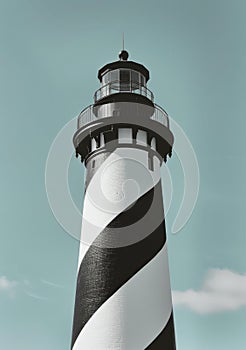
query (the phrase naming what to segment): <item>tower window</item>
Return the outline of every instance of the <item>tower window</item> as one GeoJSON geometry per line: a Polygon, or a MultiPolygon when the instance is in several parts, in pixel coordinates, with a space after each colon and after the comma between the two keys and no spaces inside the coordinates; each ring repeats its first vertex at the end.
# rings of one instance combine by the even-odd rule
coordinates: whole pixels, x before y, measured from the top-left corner
{"type": "Polygon", "coordinates": [[[153,157],[152,155],[148,155],[148,164],[149,170],[153,171],[154,170],[154,166],[153,157]]]}

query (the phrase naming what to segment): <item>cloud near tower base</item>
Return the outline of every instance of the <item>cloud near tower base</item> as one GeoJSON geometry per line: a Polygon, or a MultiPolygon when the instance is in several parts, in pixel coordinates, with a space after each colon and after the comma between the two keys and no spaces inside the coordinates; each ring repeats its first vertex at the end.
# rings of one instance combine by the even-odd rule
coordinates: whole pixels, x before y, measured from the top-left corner
{"type": "Polygon", "coordinates": [[[198,290],[189,289],[185,291],[173,291],[172,293],[173,301],[175,306],[183,306],[199,314],[209,314],[227,311],[234,311],[246,306],[246,275],[237,273],[227,269],[209,269],[206,275],[202,287],[198,290]]]}

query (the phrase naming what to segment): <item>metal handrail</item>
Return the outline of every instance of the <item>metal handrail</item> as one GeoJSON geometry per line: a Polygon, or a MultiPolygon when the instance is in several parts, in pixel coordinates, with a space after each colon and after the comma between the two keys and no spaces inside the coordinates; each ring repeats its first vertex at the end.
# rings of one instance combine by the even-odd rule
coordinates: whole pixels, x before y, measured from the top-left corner
{"type": "Polygon", "coordinates": [[[138,94],[144,96],[148,98],[153,102],[154,98],[153,93],[147,88],[143,85],[135,81],[123,82],[119,80],[116,80],[104,85],[95,92],[94,97],[94,101],[96,102],[106,96],[116,93],[131,93],[138,94]],[[123,89],[121,88],[124,87],[123,89]]]}
{"type": "Polygon", "coordinates": [[[93,112],[93,105],[91,105],[82,110],[78,116],[77,121],[77,128],[79,129],[84,126],[88,124],[94,120],[98,119],[93,112]]]}
{"type": "Polygon", "coordinates": [[[163,108],[156,104],[155,105],[155,111],[151,118],[152,119],[168,127],[169,129],[169,119],[168,114],[163,108]]]}
{"type": "MultiPolygon", "coordinates": [[[[77,128],[79,129],[83,127],[93,121],[97,120],[101,118],[110,117],[105,110],[105,115],[103,115],[99,117],[94,114],[93,109],[94,105],[90,105],[90,106],[85,108],[79,115],[77,121],[77,128]]],[[[159,106],[155,104],[155,109],[153,115],[149,118],[169,128],[169,120],[167,112],[159,106]]]]}

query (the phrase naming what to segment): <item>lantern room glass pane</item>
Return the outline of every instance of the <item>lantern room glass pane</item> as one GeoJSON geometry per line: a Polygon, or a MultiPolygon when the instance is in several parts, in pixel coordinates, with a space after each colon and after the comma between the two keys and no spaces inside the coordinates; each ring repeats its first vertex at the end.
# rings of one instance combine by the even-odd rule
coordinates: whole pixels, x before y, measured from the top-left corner
{"type": "Polygon", "coordinates": [[[145,86],[145,78],[141,73],[140,75],[140,84],[144,86],[145,86]]]}
{"type": "Polygon", "coordinates": [[[114,70],[109,73],[111,73],[110,80],[111,82],[115,82],[119,80],[119,70],[114,70]]]}
{"type": "Polygon", "coordinates": [[[109,73],[107,73],[103,75],[102,80],[102,85],[104,85],[108,83],[109,81],[109,73]]]}
{"type": "Polygon", "coordinates": [[[109,93],[115,93],[119,91],[119,69],[115,70],[114,70],[110,72],[110,82],[109,80],[110,88],[111,92],[109,93]]]}
{"type": "Polygon", "coordinates": [[[139,85],[139,73],[135,71],[131,71],[131,85],[133,90],[138,89],[139,85]]]}
{"type": "Polygon", "coordinates": [[[130,70],[122,69],[120,71],[120,91],[130,91],[130,70]]]}

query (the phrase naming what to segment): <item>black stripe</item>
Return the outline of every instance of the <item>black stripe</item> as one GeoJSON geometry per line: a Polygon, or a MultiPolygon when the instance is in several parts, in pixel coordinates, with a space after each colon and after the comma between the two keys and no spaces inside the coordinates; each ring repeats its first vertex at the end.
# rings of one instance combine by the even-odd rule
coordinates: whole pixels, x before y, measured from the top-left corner
{"type": "Polygon", "coordinates": [[[162,331],[156,338],[145,350],[176,350],[175,339],[174,327],[173,316],[173,312],[170,317],[168,322],[162,331]]]}
{"type": "MultiPolygon", "coordinates": [[[[103,241],[108,246],[109,229],[111,235],[120,225],[123,227],[127,226],[129,220],[125,213],[119,214],[110,224],[110,228],[106,227],[95,240],[86,253],[81,263],[78,275],[73,327],[72,348],[82,329],[96,310],[138,271],[150,261],[161,249],[165,243],[166,239],[164,218],[159,226],[143,239],[134,244],[117,248],[103,248],[103,241]]],[[[153,200],[159,204],[154,206],[157,211],[163,211],[161,189],[161,185],[159,182],[157,185],[137,200],[137,202],[129,209],[132,218],[146,215],[146,209],[153,200]]]]}

